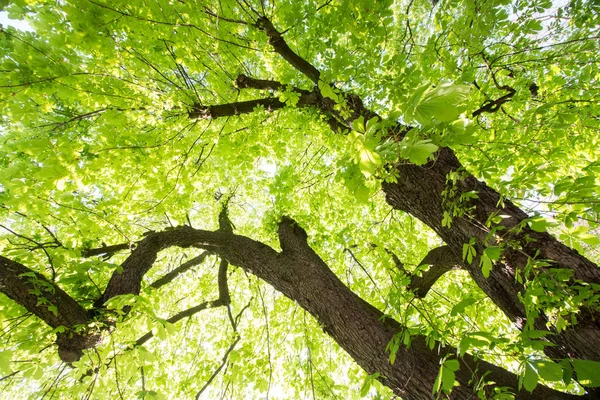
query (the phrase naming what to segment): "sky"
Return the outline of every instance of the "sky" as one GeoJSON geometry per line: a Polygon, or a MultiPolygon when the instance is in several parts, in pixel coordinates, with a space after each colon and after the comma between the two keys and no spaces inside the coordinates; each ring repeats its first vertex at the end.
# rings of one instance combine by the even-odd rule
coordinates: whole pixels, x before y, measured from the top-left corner
{"type": "Polygon", "coordinates": [[[4,11],[0,11],[0,25],[5,26],[11,26],[17,29],[26,31],[31,30],[33,30],[29,24],[25,21],[16,20],[10,19],[8,17],[8,12],[4,11]]]}

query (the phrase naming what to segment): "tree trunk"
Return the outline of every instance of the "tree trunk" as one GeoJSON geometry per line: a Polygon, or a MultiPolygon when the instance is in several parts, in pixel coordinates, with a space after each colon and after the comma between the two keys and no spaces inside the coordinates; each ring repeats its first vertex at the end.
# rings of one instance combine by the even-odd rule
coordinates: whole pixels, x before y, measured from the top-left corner
{"type": "MultiPolygon", "coordinates": [[[[456,358],[457,349],[437,343],[430,349],[424,336],[413,336],[409,347],[400,346],[397,351],[394,364],[390,364],[390,354],[387,348],[393,337],[404,329],[398,322],[388,317],[348,289],[308,245],[306,232],[294,221],[284,216],[279,226],[279,235],[282,252],[278,252],[266,245],[246,237],[222,231],[210,232],[184,226],[167,231],[151,233],[143,240],[122,265],[123,273],[115,272],[107,287],[104,299],[109,292],[115,295],[139,292],[139,282],[154,262],[159,251],[169,247],[202,247],[255,275],[297,303],[315,317],[330,336],[369,374],[379,373],[379,379],[404,399],[433,399],[432,390],[442,361],[445,357],[456,358]]],[[[531,393],[518,390],[518,377],[514,374],[484,361],[476,360],[468,353],[459,359],[460,369],[454,375],[460,386],[453,388],[452,399],[474,398],[481,378],[490,383],[485,389],[504,387],[517,394],[519,399],[573,399],[581,397],[559,392],[540,385],[531,393]]],[[[56,322],[43,308],[36,309],[38,303],[20,295],[31,292],[32,282],[25,281],[14,294],[9,285],[19,284],[14,280],[31,271],[20,264],[0,257],[0,290],[36,314],[50,325],[86,323],[85,312],[77,303],[58,287],[38,274],[37,278],[51,286],[60,299],[52,302],[60,306],[56,322]]],[[[82,349],[91,347],[90,337],[82,337],[81,347],[69,350],[80,356],[82,349]]]]}
{"type": "MultiPolygon", "coordinates": [[[[402,326],[349,290],[306,243],[306,234],[293,222],[283,220],[279,229],[281,245],[284,251],[278,256],[278,262],[285,266],[285,276],[267,280],[273,287],[295,301],[317,319],[329,335],[366,371],[371,374],[377,372],[381,374],[383,383],[404,399],[432,399],[432,388],[440,367],[440,360],[447,355],[452,357],[457,354],[456,349],[438,344],[432,350],[427,345],[424,336],[415,337],[408,348],[400,346],[394,365],[390,364],[386,347],[396,333],[401,332],[402,326]]],[[[476,398],[473,385],[484,372],[489,372],[485,379],[496,382],[496,386],[505,386],[517,393],[517,378],[514,374],[483,361],[476,361],[468,354],[460,360],[461,368],[456,373],[456,379],[461,385],[452,391],[452,399],[476,398]]],[[[577,398],[541,386],[533,394],[523,391],[519,392],[518,399],[561,398],[577,398]]]]}
{"type": "MultiPolygon", "coordinates": [[[[398,164],[399,178],[397,183],[383,182],[387,203],[396,209],[407,212],[431,227],[454,252],[456,256],[462,258],[463,244],[468,243],[472,237],[476,239],[478,254],[471,264],[464,264],[474,280],[492,300],[518,327],[523,328],[526,322],[526,310],[518,295],[524,287],[516,281],[516,273],[525,267],[530,257],[551,261],[552,268],[563,268],[571,270],[575,279],[590,283],[600,284],[600,268],[547,233],[535,232],[522,222],[529,216],[510,202],[502,199],[496,191],[466,172],[450,148],[441,148],[437,154],[436,159],[423,166],[408,164],[398,164]],[[491,226],[504,225],[504,229],[498,231],[502,242],[509,243],[502,254],[502,262],[495,263],[489,277],[485,278],[479,265],[479,256],[485,247],[484,243],[491,239],[486,224],[492,215],[504,215],[502,222],[491,226]],[[477,197],[460,206],[471,209],[462,216],[453,218],[450,227],[441,225],[445,211],[449,211],[451,201],[467,191],[476,191],[477,197]],[[448,173],[460,171],[461,177],[455,184],[447,182],[448,173]],[[452,189],[457,190],[450,195],[452,189]]],[[[600,360],[600,321],[597,310],[583,310],[576,325],[560,333],[548,337],[556,346],[545,348],[546,354],[554,358],[575,358],[600,360]]],[[[546,319],[542,314],[533,325],[535,329],[546,330],[546,319]]]]}

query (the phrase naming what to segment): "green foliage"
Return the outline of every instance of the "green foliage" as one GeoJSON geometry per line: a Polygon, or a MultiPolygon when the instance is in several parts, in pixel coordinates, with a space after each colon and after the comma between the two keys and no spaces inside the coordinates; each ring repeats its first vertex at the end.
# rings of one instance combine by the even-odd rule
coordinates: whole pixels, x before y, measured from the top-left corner
{"type": "Polygon", "coordinates": [[[447,394],[450,394],[455,383],[455,373],[460,367],[460,362],[456,359],[445,359],[440,367],[438,375],[434,384],[433,392],[431,393],[435,394],[441,391],[447,394]]]}
{"type": "MultiPolygon", "coordinates": [[[[0,31],[0,251],[49,278],[89,310],[128,253],[124,251],[105,258],[82,258],[83,250],[118,243],[133,244],[147,232],[185,224],[216,230],[220,204],[214,198],[231,194],[230,217],[238,232],[277,247],[275,224],[283,214],[292,215],[308,232],[310,244],[354,292],[406,326],[388,346],[390,363],[417,333],[458,347],[459,357],[469,352],[508,368],[519,366],[522,387],[531,391],[539,382],[582,393],[571,379],[573,369],[581,383],[599,386],[597,362],[566,359],[556,365],[543,357],[544,334],[529,326],[520,334],[462,270],[449,272],[440,279],[426,298],[417,299],[405,290],[410,278],[395,267],[386,249],[393,251],[413,274],[426,252],[440,243],[433,232],[418,221],[390,209],[378,189],[381,182],[402,179],[387,167],[397,162],[423,165],[435,161],[437,149],[450,145],[468,170],[534,215],[526,223],[534,232],[549,232],[594,261],[599,259],[600,167],[597,7],[593,2],[576,0],[558,10],[551,1],[440,1],[434,8],[430,0],[248,1],[223,0],[205,10],[195,2],[75,1],[17,0],[4,7],[10,17],[29,22],[31,32],[3,25],[0,31]],[[334,134],[314,109],[299,106],[299,92],[239,89],[233,85],[238,73],[311,91],[314,85],[273,52],[263,31],[231,20],[250,21],[255,15],[251,8],[269,15],[292,48],[322,71],[317,89],[342,117],[351,118],[342,90],[355,93],[384,119],[354,120],[349,134],[334,134]],[[189,120],[188,112],[195,104],[212,105],[262,98],[279,98],[287,107],[276,112],[266,110],[220,119],[189,120]],[[385,129],[400,121],[414,126],[403,138],[384,138],[385,129]],[[494,112],[473,113],[507,95],[506,85],[516,92],[494,112]]],[[[390,391],[378,383],[379,373],[367,375],[323,333],[318,323],[281,294],[232,266],[229,272],[233,316],[244,309],[237,332],[233,332],[226,309],[214,308],[175,324],[166,322],[173,314],[218,297],[215,256],[160,290],[151,289],[150,284],[196,254],[195,249],[163,251],[144,279],[141,295],[113,297],[106,306],[115,313],[132,306],[128,317],[115,320],[115,330],[71,367],[61,366],[53,344],[57,332],[2,295],[0,371],[6,378],[5,396],[37,398],[43,392],[58,398],[192,398],[213,374],[228,347],[240,337],[225,366],[204,394],[208,398],[392,398],[390,391]],[[157,336],[140,347],[131,345],[147,331],[157,336]]],[[[598,304],[598,288],[574,281],[567,271],[549,268],[548,260],[534,259],[516,277],[525,288],[522,301],[530,318],[545,312],[559,333],[573,325],[578,310],[598,304]]],[[[487,278],[510,244],[501,242],[503,215],[494,215],[488,222],[490,240],[463,244],[462,260],[479,265],[487,278]]],[[[460,170],[449,176],[444,193],[445,229],[472,214],[476,189],[463,190],[460,170]]],[[[460,361],[448,357],[441,365],[433,392],[442,396],[451,392],[460,361]]],[[[33,289],[43,305],[56,312],[43,295],[53,288],[36,281],[33,289]]],[[[497,399],[511,396],[498,390],[497,399]]]]}

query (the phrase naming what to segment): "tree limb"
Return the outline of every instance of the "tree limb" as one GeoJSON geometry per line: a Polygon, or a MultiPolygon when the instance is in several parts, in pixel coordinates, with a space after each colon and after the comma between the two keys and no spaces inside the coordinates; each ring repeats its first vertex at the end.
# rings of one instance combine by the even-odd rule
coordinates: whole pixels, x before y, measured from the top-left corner
{"type": "Polygon", "coordinates": [[[199,399],[201,395],[212,382],[223,368],[227,362],[229,355],[234,349],[237,344],[240,340],[240,336],[237,336],[233,343],[229,347],[226,351],[222,358],[221,364],[219,366],[213,373],[204,385],[197,393],[195,397],[195,400],[199,399]]]}
{"type": "MultiPolygon", "coordinates": [[[[235,81],[237,87],[241,89],[250,88],[260,90],[284,90],[286,86],[277,81],[271,80],[266,80],[256,79],[243,74],[239,74],[235,81]]],[[[294,88],[295,91],[301,92],[300,88],[299,89],[294,88]]],[[[302,91],[303,93],[307,91],[302,91]]]]}
{"type": "Polygon", "coordinates": [[[88,316],[86,310],[70,296],[57,285],[49,280],[41,274],[34,271],[19,263],[0,256],[0,291],[38,317],[51,327],[55,329],[63,329],[57,333],[57,343],[59,347],[59,354],[64,361],[69,362],[74,361],[81,356],[81,349],[87,347],[97,339],[92,335],[87,336],[86,327],[88,316]]]}
{"type": "Polygon", "coordinates": [[[198,265],[201,264],[210,253],[208,252],[203,252],[203,253],[187,261],[157,280],[152,283],[150,287],[157,289],[169,283],[174,279],[181,274],[198,265]]]}
{"type": "Polygon", "coordinates": [[[196,119],[200,118],[205,119],[210,118],[214,119],[216,118],[251,113],[258,107],[262,107],[268,111],[271,111],[285,107],[285,104],[278,99],[273,97],[271,98],[267,98],[245,101],[217,105],[207,106],[203,106],[198,104],[194,105],[188,114],[190,119],[196,119]]]}
{"type": "Polygon", "coordinates": [[[386,250],[392,257],[397,268],[404,273],[410,278],[410,282],[406,289],[413,291],[418,298],[424,298],[435,283],[442,275],[451,270],[462,268],[461,261],[454,253],[449,246],[442,246],[430,250],[417,267],[424,265],[428,265],[431,267],[426,271],[422,272],[421,276],[408,272],[404,267],[404,265],[394,253],[386,249],[386,250]]]}
{"type": "MultiPolygon", "coordinates": [[[[171,246],[184,247],[200,247],[218,254],[229,262],[252,273],[297,303],[315,317],[326,332],[370,374],[378,372],[383,383],[392,388],[397,395],[412,398],[429,398],[441,360],[447,354],[457,354],[457,349],[436,343],[431,349],[424,336],[415,335],[411,337],[411,347],[398,347],[395,365],[390,364],[388,344],[403,327],[351,291],[337,277],[307,243],[307,234],[292,218],[283,217],[279,225],[279,235],[282,252],[278,252],[263,243],[228,232],[199,230],[186,226],[177,227],[167,231],[151,233],[143,239],[122,266],[123,273],[114,272],[105,293],[107,299],[114,295],[139,292],[141,277],[154,263],[158,251],[171,246]]],[[[461,366],[454,376],[461,386],[453,388],[459,399],[473,394],[473,382],[478,382],[479,376],[473,376],[473,371],[485,372],[487,380],[495,382],[492,386],[506,386],[518,393],[518,380],[516,375],[486,362],[477,360],[468,354],[459,359],[461,366]]],[[[568,398],[572,396],[538,385],[532,394],[523,391],[519,392],[520,399],[531,399],[543,397],[568,398]]],[[[203,304],[172,317],[172,321],[208,306],[203,304]]],[[[2,259],[4,265],[12,267],[10,260],[2,259]]],[[[18,269],[12,275],[19,276],[18,269]]]]}
{"type": "Polygon", "coordinates": [[[491,100],[487,101],[484,105],[477,110],[472,113],[472,117],[474,118],[484,113],[484,112],[493,113],[497,112],[503,104],[509,101],[515,94],[516,90],[511,87],[506,86],[502,88],[505,88],[509,93],[495,100],[491,100]]]}
{"type": "Polygon", "coordinates": [[[455,254],[449,246],[441,246],[430,251],[419,264],[418,267],[424,265],[428,265],[431,267],[426,271],[422,272],[421,276],[413,275],[411,277],[411,282],[406,288],[412,291],[420,298],[425,297],[430,289],[440,277],[448,271],[461,268],[461,261],[455,254]]]}
{"type": "Polygon", "coordinates": [[[281,33],[277,31],[271,21],[266,16],[261,16],[256,23],[257,28],[263,30],[269,38],[269,43],[278,54],[279,54],[295,68],[306,76],[316,84],[319,81],[320,73],[314,66],[294,52],[286,43],[281,33]]]}
{"type": "Polygon", "coordinates": [[[127,243],[118,244],[109,246],[103,246],[99,248],[90,249],[86,249],[82,250],[82,257],[91,257],[101,255],[109,256],[113,254],[118,251],[131,249],[131,244],[127,243]]]}
{"type": "MultiPolygon", "coordinates": [[[[230,305],[230,297],[227,279],[227,271],[229,263],[225,259],[221,259],[218,275],[218,281],[219,297],[217,300],[204,302],[198,305],[178,313],[168,319],[167,322],[173,324],[185,318],[190,317],[197,313],[206,309],[230,305]]],[[[155,335],[151,331],[136,340],[136,346],[142,345],[155,335]]],[[[205,257],[208,252],[206,252],[201,255],[205,257]]]]}

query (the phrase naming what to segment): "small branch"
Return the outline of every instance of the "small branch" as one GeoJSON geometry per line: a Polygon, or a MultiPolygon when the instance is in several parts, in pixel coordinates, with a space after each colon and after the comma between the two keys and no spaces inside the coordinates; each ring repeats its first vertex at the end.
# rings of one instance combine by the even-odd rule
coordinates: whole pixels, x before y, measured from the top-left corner
{"type": "Polygon", "coordinates": [[[105,245],[99,248],[91,249],[86,249],[82,250],[82,257],[91,257],[100,255],[109,256],[119,251],[123,250],[127,250],[131,248],[131,243],[124,243],[120,244],[107,246],[105,245]]]}
{"type": "MultiPolygon", "coordinates": [[[[165,321],[173,324],[185,318],[190,317],[197,313],[206,309],[213,308],[222,305],[218,304],[214,305],[219,301],[214,301],[212,302],[208,301],[188,309],[176,314],[165,321]]],[[[144,335],[136,340],[135,346],[140,346],[144,344],[154,336],[151,330],[144,335]]]]}
{"type": "Polygon", "coordinates": [[[249,25],[246,21],[234,19],[226,18],[222,16],[220,16],[214,12],[206,6],[203,6],[204,12],[208,15],[215,18],[218,21],[216,22],[223,21],[238,24],[245,25],[249,25]]]}
{"type": "Polygon", "coordinates": [[[8,375],[4,376],[0,378],[0,382],[10,378],[14,376],[20,372],[22,371],[18,370],[16,371],[15,371],[8,375]]]}
{"type": "Polygon", "coordinates": [[[210,253],[208,252],[203,252],[203,253],[187,261],[176,268],[172,271],[166,274],[151,284],[150,287],[157,289],[169,283],[174,279],[181,274],[198,265],[201,264],[210,253]]]}
{"type": "Polygon", "coordinates": [[[461,268],[461,261],[452,250],[449,246],[441,246],[430,251],[419,264],[418,266],[425,265],[430,265],[430,269],[422,273],[422,276],[412,276],[411,282],[407,288],[415,293],[418,297],[422,298],[426,296],[429,290],[442,275],[451,270],[461,268]]]}
{"type": "Polygon", "coordinates": [[[472,113],[472,117],[476,117],[486,112],[490,113],[494,113],[498,111],[504,103],[508,102],[512,98],[517,91],[511,87],[505,86],[506,89],[509,93],[495,100],[490,100],[481,107],[472,113]]]}
{"type": "Polygon", "coordinates": [[[214,372],[205,384],[196,395],[195,400],[199,399],[201,395],[212,382],[216,377],[225,365],[231,352],[232,352],[237,344],[240,340],[240,336],[237,336],[235,340],[229,347],[226,351],[222,359],[222,361],[218,368],[214,372]]]}
{"type": "Polygon", "coordinates": [[[314,66],[294,52],[286,43],[281,33],[277,31],[271,21],[266,16],[261,16],[257,21],[256,26],[265,32],[269,38],[269,43],[273,48],[279,54],[295,68],[306,76],[316,84],[319,81],[320,73],[314,66]]]}
{"type": "Polygon", "coordinates": [[[380,290],[378,286],[374,280],[371,275],[361,262],[358,259],[352,250],[348,248],[345,248],[344,251],[348,253],[354,261],[361,269],[367,276],[373,285],[375,289],[380,295],[382,297],[380,290]]]}

